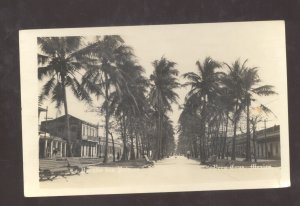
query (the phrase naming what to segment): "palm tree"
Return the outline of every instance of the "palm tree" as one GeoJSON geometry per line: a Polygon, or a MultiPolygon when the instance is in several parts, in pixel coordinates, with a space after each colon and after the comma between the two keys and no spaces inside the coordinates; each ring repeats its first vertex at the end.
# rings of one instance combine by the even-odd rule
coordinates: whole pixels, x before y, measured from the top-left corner
{"type": "Polygon", "coordinates": [[[236,159],[236,154],[235,150],[237,131],[237,127],[242,113],[245,108],[246,104],[244,96],[243,87],[244,82],[243,78],[245,70],[247,69],[245,65],[246,61],[241,64],[239,60],[237,60],[231,65],[224,63],[228,68],[229,69],[229,73],[222,78],[222,82],[223,84],[226,88],[228,97],[231,99],[233,108],[232,113],[232,118],[230,118],[231,121],[233,125],[233,135],[232,144],[231,159],[234,160],[236,159]]]}
{"type": "Polygon", "coordinates": [[[131,159],[135,159],[133,143],[133,134],[135,134],[136,140],[136,144],[138,144],[138,137],[140,124],[140,120],[144,117],[145,113],[145,108],[147,104],[146,95],[146,89],[148,85],[148,82],[143,75],[144,71],[142,67],[138,65],[133,62],[127,62],[120,66],[126,75],[124,77],[126,80],[126,85],[121,86],[126,89],[121,94],[116,91],[111,92],[109,100],[109,107],[111,111],[115,116],[121,122],[120,126],[122,126],[121,133],[122,138],[124,147],[122,159],[123,161],[127,160],[127,150],[126,146],[127,142],[127,135],[129,135],[131,142],[131,159]]]}
{"type": "MultiPolygon", "coordinates": [[[[219,101],[219,110],[224,120],[223,119],[225,126],[224,124],[225,129],[221,132],[223,133],[222,150],[221,155],[222,153],[222,159],[224,159],[225,155],[225,151],[226,147],[227,137],[229,122],[229,115],[233,110],[234,102],[232,98],[228,95],[228,91],[226,87],[220,90],[220,96],[218,97],[219,101]]],[[[221,78],[221,82],[222,80],[224,78],[221,78]]]]}
{"type": "Polygon", "coordinates": [[[69,155],[72,156],[72,144],[71,140],[68,110],[67,97],[66,92],[66,88],[70,88],[74,95],[80,100],[84,100],[91,103],[91,99],[88,93],[81,85],[77,78],[77,73],[81,68],[89,69],[91,65],[88,58],[82,58],[78,61],[75,57],[76,51],[77,53],[81,46],[81,37],[45,37],[41,38],[38,38],[38,44],[42,53],[38,55],[38,61],[40,66],[38,68],[38,76],[39,80],[43,80],[45,77],[48,78],[42,89],[39,99],[42,102],[46,97],[51,96],[52,102],[56,102],[56,108],[60,108],[63,103],[66,119],[66,127],[69,155]]]}
{"type": "Polygon", "coordinates": [[[162,126],[163,122],[163,115],[168,111],[172,111],[171,104],[177,102],[178,95],[174,90],[179,87],[176,76],[178,75],[178,71],[175,67],[176,63],[168,60],[163,56],[160,60],[156,60],[152,63],[154,67],[153,73],[150,77],[151,87],[149,95],[150,103],[153,107],[156,113],[158,118],[156,123],[157,127],[157,135],[155,151],[154,155],[154,159],[157,160],[162,158],[162,140],[163,130],[162,126]]]}
{"type": "Polygon", "coordinates": [[[242,87],[246,105],[247,126],[247,131],[246,152],[246,159],[247,161],[251,161],[251,157],[250,138],[250,108],[252,101],[256,101],[255,96],[267,96],[276,94],[277,93],[273,90],[274,86],[268,85],[258,86],[258,85],[261,81],[259,77],[257,68],[253,67],[255,68],[246,68],[243,73],[242,77],[243,81],[242,87]]]}
{"type": "Polygon", "coordinates": [[[204,162],[207,158],[205,146],[206,146],[206,135],[207,113],[207,103],[212,101],[212,100],[218,92],[220,75],[223,73],[217,72],[216,73],[216,69],[221,67],[221,65],[210,57],[207,57],[202,65],[199,61],[195,62],[198,68],[198,73],[190,72],[184,74],[183,77],[189,80],[182,86],[190,86],[191,88],[187,95],[186,99],[193,99],[201,102],[201,110],[200,114],[201,118],[201,122],[200,129],[201,127],[200,142],[200,153],[201,162],[204,162]]]}
{"type": "Polygon", "coordinates": [[[191,151],[191,153],[193,157],[197,157],[198,155],[197,142],[197,136],[198,138],[200,132],[199,123],[201,120],[200,116],[198,113],[198,109],[201,107],[202,103],[199,98],[199,97],[195,95],[195,96],[188,98],[185,99],[185,103],[183,106],[182,111],[179,118],[179,125],[178,129],[179,135],[179,141],[180,139],[178,146],[185,155],[187,151],[191,151]]]}
{"type": "Polygon", "coordinates": [[[97,65],[86,72],[83,78],[83,84],[86,89],[90,92],[95,94],[99,98],[100,96],[104,97],[104,101],[108,103],[103,104],[105,112],[105,141],[106,139],[104,159],[103,162],[106,163],[108,159],[108,148],[109,130],[108,126],[111,113],[109,110],[110,93],[114,91],[120,95],[127,89],[126,85],[126,80],[125,76],[126,72],[122,70],[122,65],[129,61],[131,61],[133,57],[132,49],[126,45],[121,37],[117,35],[110,36],[105,36],[101,39],[98,39],[96,42],[89,45],[83,50],[79,54],[78,52],[78,57],[92,56],[97,62],[97,65]]]}

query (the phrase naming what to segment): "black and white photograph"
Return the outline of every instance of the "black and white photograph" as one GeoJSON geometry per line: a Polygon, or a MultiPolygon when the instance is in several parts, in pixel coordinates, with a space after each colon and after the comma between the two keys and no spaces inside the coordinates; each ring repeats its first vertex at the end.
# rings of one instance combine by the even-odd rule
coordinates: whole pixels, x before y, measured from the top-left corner
{"type": "Polygon", "coordinates": [[[213,23],[85,28],[24,30],[20,31],[20,64],[22,113],[24,192],[27,197],[72,195],[145,193],[162,192],[276,188],[290,187],[289,147],[285,31],[284,21],[261,21],[257,22],[213,23]]]}

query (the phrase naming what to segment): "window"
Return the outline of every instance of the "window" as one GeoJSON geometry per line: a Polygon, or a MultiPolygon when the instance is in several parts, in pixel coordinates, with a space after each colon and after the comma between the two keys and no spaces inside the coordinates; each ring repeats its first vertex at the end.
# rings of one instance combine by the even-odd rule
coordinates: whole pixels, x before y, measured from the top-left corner
{"type": "Polygon", "coordinates": [[[83,123],[82,128],[83,129],[82,134],[84,137],[85,133],[85,125],[83,123]]]}

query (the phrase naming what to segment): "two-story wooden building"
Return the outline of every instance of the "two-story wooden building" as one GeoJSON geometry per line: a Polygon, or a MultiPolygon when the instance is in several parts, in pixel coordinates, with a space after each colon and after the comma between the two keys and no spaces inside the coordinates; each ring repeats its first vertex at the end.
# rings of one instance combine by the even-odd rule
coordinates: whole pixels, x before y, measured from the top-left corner
{"type": "MultiPolygon", "coordinates": [[[[69,114],[70,133],[71,141],[70,143],[73,156],[78,157],[99,157],[99,143],[98,126],[75,117],[69,114]]],[[[50,136],[57,137],[61,137],[64,141],[68,141],[67,137],[66,122],[66,117],[65,115],[51,120],[41,122],[41,126],[40,128],[41,132],[45,132],[50,134],[50,136]]],[[[66,147],[66,155],[69,156],[70,154],[69,147],[66,147]]],[[[43,145],[41,142],[44,140],[40,138],[40,143],[40,147],[46,145],[46,141],[43,145]]],[[[40,148],[40,153],[44,150],[40,148]]],[[[59,151],[59,148],[56,149],[59,151]]]]}
{"type": "MultiPolygon", "coordinates": [[[[261,130],[260,130],[256,132],[256,137],[255,148],[257,158],[262,159],[280,159],[281,156],[280,151],[280,127],[279,125],[275,125],[275,126],[261,130]]],[[[236,156],[239,157],[245,157],[246,147],[246,134],[239,134],[236,138],[236,156]]],[[[230,154],[232,150],[232,137],[229,137],[227,141],[227,152],[230,154]]],[[[254,154],[253,139],[253,135],[251,135],[251,142],[250,140],[251,148],[251,153],[254,154]]]]}

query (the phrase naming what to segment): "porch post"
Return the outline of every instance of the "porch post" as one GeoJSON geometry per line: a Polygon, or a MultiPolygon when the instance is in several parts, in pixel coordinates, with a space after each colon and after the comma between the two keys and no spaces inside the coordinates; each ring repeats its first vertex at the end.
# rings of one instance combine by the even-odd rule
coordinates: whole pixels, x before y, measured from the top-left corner
{"type": "Polygon", "coordinates": [[[85,144],[83,144],[83,158],[85,155],[85,144]]]}
{"type": "Polygon", "coordinates": [[[62,144],[64,143],[60,142],[60,156],[63,157],[62,148],[62,144]]]}
{"type": "Polygon", "coordinates": [[[44,150],[44,158],[48,157],[47,156],[47,139],[45,139],[44,150]]]}
{"type": "Polygon", "coordinates": [[[96,142],[95,149],[95,157],[97,157],[97,150],[98,152],[97,148],[98,146],[96,142]]]}
{"type": "Polygon", "coordinates": [[[66,158],[66,143],[64,143],[64,155],[66,158]]]}
{"type": "Polygon", "coordinates": [[[53,140],[51,140],[50,147],[50,158],[52,158],[53,144],[53,140]]]}

